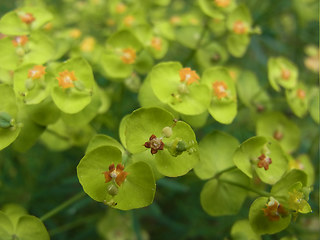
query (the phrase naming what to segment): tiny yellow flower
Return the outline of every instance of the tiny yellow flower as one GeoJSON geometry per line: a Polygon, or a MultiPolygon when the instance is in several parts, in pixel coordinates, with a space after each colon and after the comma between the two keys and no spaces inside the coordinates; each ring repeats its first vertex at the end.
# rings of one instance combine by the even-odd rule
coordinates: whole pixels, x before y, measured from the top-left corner
{"type": "Polygon", "coordinates": [[[129,15],[125,17],[123,21],[125,26],[127,27],[131,27],[134,23],[135,21],[135,17],[131,15],[129,15]]]}
{"type": "Polygon", "coordinates": [[[127,64],[133,64],[135,62],[136,56],[136,51],[132,48],[126,48],[122,50],[122,54],[121,58],[124,63],[127,64]]]}
{"type": "Polygon", "coordinates": [[[300,89],[297,89],[296,93],[298,98],[302,100],[304,100],[306,96],[306,92],[302,89],[298,88],[300,89]]]}
{"type": "Polygon", "coordinates": [[[27,24],[31,24],[34,20],[35,22],[35,19],[33,15],[34,14],[28,13],[24,13],[20,15],[19,16],[22,22],[26,23],[27,24]]]}
{"type": "Polygon", "coordinates": [[[186,82],[187,85],[189,85],[195,82],[198,83],[198,81],[200,78],[195,71],[193,71],[189,68],[184,68],[182,69],[181,69],[179,73],[180,77],[180,82],[186,82]]]}
{"type": "Polygon", "coordinates": [[[115,179],[115,181],[119,187],[123,182],[124,182],[128,174],[128,173],[124,171],[124,167],[123,165],[119,163],[115,168],[115,165],[113,164],[112,163],[109,167],[109,171],[107,171],[103,173],[105,177],[105,183],[107,183],[111,181],[113,179],[115,179]]]}
{"type": "Polygon", "coordinates": [[[161,51],[162,47],[162,39],[158,37],[153,37],[151,41],[151,45],[155,50],[160,51],[161,51]]]}
{"type": "Polygon", "coordinates": [[[78,39],[82,34],[82,33],[79,29],[75,28],[76,29],[72,29],[69,34],[70,36],[71,37],[75,39],[78,39]]]}
{"type": "Polygon", "coordinates": [[[246,34],[248,31],[248,29],[244,22],[240,20],[238,20],[234,22],[233,27],[233,32],[237,34],[246,34]]]}
{"type": "Polygon", "coordinates": [[[92,52],[94,49],[96,42],[94,38],[92,37],[87,37],[81,42],[80,47],[81,51],[84,52],[92,52]]]}
{"type": "Polygon", "coordinates": [[[41,65],[37,65],[35,66],[31,69],[30,69],[28,73],[28,77],[34,80],[37,79],[39,79],[46,73],[45,70],[47,68],[41,65]]]}
{"type": "Polygon", "coordinates": [[[22,36],[16,36],[12,41],[12,42],[14,46],[15,47],[22,46],[26,45],[26,44],[28,41],[28,37],[24,35],[22,36]]]}
{"type": "Polygon", "coordinates": [[[228,96],[228,91],[227,93],[228,88],[227,84],[223,81],[217,81],[212,84],[212,86],[214,91],[214,95],[219,99],[224,98],[228,96]]]}
{"type": "Polygon", "coordinates": [[[216,5],[217,6],[223,8],[225,8],[229,6],[231,1],[232,0],[214,0],[214,2],[216,5]]]}

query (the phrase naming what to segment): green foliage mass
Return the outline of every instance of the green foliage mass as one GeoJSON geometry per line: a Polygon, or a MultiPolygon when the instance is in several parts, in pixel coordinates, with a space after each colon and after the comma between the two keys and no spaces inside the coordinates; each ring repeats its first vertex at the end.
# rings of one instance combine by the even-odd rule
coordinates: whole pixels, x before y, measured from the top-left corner
{"type": "Polygon", "coordinates": [[[320,234],[319,221],[319,92],[319,37],[316,33],[319,26],[316,0],[111,0],[17,0],[0,2],[0,240],[18,240],[147,239],[229,239],[236,240],[305,239],[316,240],[320,234]]]}

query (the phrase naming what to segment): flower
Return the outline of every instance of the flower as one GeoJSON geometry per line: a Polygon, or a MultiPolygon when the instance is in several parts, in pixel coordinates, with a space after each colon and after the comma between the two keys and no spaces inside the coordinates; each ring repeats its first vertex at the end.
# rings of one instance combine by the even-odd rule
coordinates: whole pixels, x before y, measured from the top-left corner
{"type": "MultiPolygon", "coordinates": [[[[297,190],[296,188],[289,192],[289,199],[288,204],[289,202],[289,208],[301,213],[307,213],[312,211],[310,206],[306,200],[306,197],[302,190],[303,189],[297,190]]],[[[310,189],[309,190],[310,192],[310,189]]]]}
{"type": "Polygon", "coordinates": [[[164,146],[164,143],[162,142],[162,138],[158,138],[153,134],[154,135],[150,135],[152,136],[150,137],[148,142],[145,142],[144,146],[147,148],[151,148],[151,154],[155,154],[159,151],[157,150],[163,150],[164,146]]]}
{"type": "Polygon", "coordinates": [[[35,22],[35,19],[33,15],[34,14],[29,13],[25,13],[20,15],[19,16],[22,21],[23,22],[27,24],[31,24],[34,20],[35,22]]]}
{"type": "Polygon", "coordinates": [[[32,80],[39,79],[46,73],[45,70],[47,68],[41,65],[37,65],[35,66],[31,69],[30,69],[28,73],[28,77],[34,79],[32,80]]]}
{"type": "Polygon", "coordinates": [[[114,179],[117,185],[120,186],[125,180],[128,174],[127,172],[123,171],[124,169],[124,167],[121,163],[117,164],[116,169],[114,163],[112,163],[109,167],[109,171],[107,171],[103,173],[105,177],[105,183],[107,183],[114,179]]]}
{"type": "Polygon", "coordinates": [[[248,30],[246,25],[245,25],[243,21],[239,20],[238,20],[234,22],[233,27],[233,32],[237,34],[246,34],[248,30]]]}
{"type": "Polygon", "coordinates": [[[70,72],[67,70],[66,70],[62,72],[59,72],[59,76],[61,77],[57,77],[57,79],[59,82],[59,86],[63,88],[67,88],[74,87],[73,81],[77,81],[77,79],[74,74],[74,71],[70,72]]]}
{"type": "Polygon", "coordinates": [[[219,7],[224,8],[229,6],[230,4],[230,0],[214,0],[214,3],[219,7]]]}
{"type": "Polygon", "coordinates": [[[228,96],[228,92],[227,91],[228,87],[226,83],[223,81],[216,81],[211,85],[213,86],[214,94],[218,99],[224,98],[228,96]]]}
{"type": "Polygon", "coordinates": [[[26,45],[27,41],[28,43],[28,37],[24,35],[22,36],[16,36],[12,41],[12,42],[15,48],[16,47],[18,46],[22,46],[26,45]]]}
{"type": "Polygon", "coordinates": [[[81,42],[80,47],[81,51],[86,52],[92,52],[94,49],[96,42],[94,38],[92,37],[87,37],[81,42]]]}
{"type": "Polygon", "coordinates": [[[180,23],[181,23],[181,18],[178,16],[173,16],[170,18],[170,22],[172,25],[176,25],[180,23]]]}
{"type": "Polygon", "coordinates": [[[270,197],[270,199],[268,203],[266,204],[266,208],[263,208],[264,214],[270,221],[277,221],[282,217],[286,216],[288,214],[286,210],[284,208],[277,200],[272,197],[270,197]]]}
{"type": "Polygon", "coordinates": [[[193,71],[189,68],[184,68],[182,69],[181,69],[179,73],[180,77],[180,82],[186,82],[187,85],[189,85],[195,82],[198,83],[198,81],[200,78],[195,71],[193,71]]]}
{"type": "Polygon", "coordinates": [[[162,47],[162,39],[158,37],[153,37],[151,41],[151,45],[155,50],[160,51],[161,51],[162,47]]]}
{"type": "Polygon", "coordinates": [[[129,15],[125,17],[123,21],[125,26],[130,27],[132,26],[135,21],[135,20],[134,16],[130,15],[129,15]]]}
{"type": "Polygon", "coordinates": [[[258,167],[261,168],[263,167],[266,171],[267,170],[269,169],[269,165],[273,162],[272,161],[270,157],[265,155],[266,154],[262,154],[258,157],[259,161],[257,164],[258,167]]]}
{"type": "Polygon", "coordinates": [[[132,48],[126,48],[122,50],[122,54],[121,58],[124,63],[127,64],[133,64],[135,62],[136,56],[136,51],[132,48]]]}
{"type": "Polygon", "coordinates": [[[296,93],[298,98],[302,100],[304,100],[306,96],[306,92],[302,89],[297,89],[296,93]]]}
{"type": "Polygon", "coordinates": [[[283,68],[281,71],[281,78],[284,80],[288,80],[290,78],[291,74],[290,70],[283,68]]]}
{"type": "Polygon", "coordinates": [[[118,3],[116,7],[116,13],[120,14],[125,12],[127,10],[127,6],[126,5],[122,3],[118,3]]]}
{"type": "Polygon", "coordinates": [[[75,28],[73,29],[69,32],[70,37],[74,38],[75,39],[79,38],[80,37],[82,33],[79,29],[75,28]]]}

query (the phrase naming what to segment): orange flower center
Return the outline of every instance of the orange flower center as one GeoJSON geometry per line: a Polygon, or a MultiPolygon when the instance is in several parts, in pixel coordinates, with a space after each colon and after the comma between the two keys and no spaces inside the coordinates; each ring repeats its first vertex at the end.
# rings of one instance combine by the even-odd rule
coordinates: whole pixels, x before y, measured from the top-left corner
{"type": "Polygon", "coordinates": [[[298,98],[302,100],[304,100],[306,96],[306,92],[302,89],[297,89],[297,92],[296,93],[298,98]]]}
{"type": "Polygon", "coordinates": [[[75,76],[74,71],[70,72],[67,70],[66,70],[62,72],[59,72],[59,76],[61,77],[57,77],[57,79],[59,82],[59,86],[65,89],[66,88],[74,87],[73,81],[77,81],[77,78],[75,76]]]}
{"type": "Polygon", "coordinates": [[[127,9],[126,5],[122,3],[118,3],[116,7],[116,13],[120,14],[125,12],[127,9]]]}
{"type": "Polygon", "coordinates": [[[151,45],[155,50],[160,51],[161,51],[162,47],[162,42],[161,38],[157,37],[153,37],[151,41],[151,45]]]}
{"type": "Polygon", "coordinates": [[[24,13],[26,14],[23,14],[19,16],[22,21],[23,22],[27,24],[31,24],[35,19],[33,15],[34,14],[28,13],[24,13]]]}
{"type": "Polygon", "coordinates": [[[12,42],[14,46],[15,47],[20,46],[24,46],[28,41],[28,37],[24,35],[22,36],[16,36],[12,41],[12,42]]]}
{"type": "Polygon", "coordinates": [[[132,48],[127,48],[122,50],[122,54],[121,58],[124,63],[127,64],[133,64],[135,62],[136,56],[136,51],[132,48]]]}
{"type": "Polygon", "coordinates": [[[280,217],[287,215],[287,213],[285,209],[283,207],[278,201],[271,197],[270,196],[270,201],[266,204],[266,208],[262,209],[264,211],[264,215],[271,221],[277,221],[281,218],[280,217]]]}
{"type": "Polygon", "coordinates": [[[113,178],[119,187],[122,183],[123,183],[126,178],[128,174],[128,173],[124,171],[124,167],[123,165],[119,163],[115,169],[115,164],[111,164],[109,167],[109,171],[107,171],[103,173],[105,177],[105,183],[109,183],[113,178]]]}
{"type": "Polygon", "coordinates": [[[281,72],[281,78],[284,80],[289,80],[289,79],[291,75],[291,74],[290,70],[286,69],[282,69],[281,72]]]}
{"type": "Polygon", "coordinates": [[[123,21],[124,21],[124,25],[128,27],[131,27],[135,21],[135,18],[131,15],[129,15],[125,17],[123,21]]]}
{"type": "Polygon", "coordinates": [[[229,6],[230,4],[230,0],[214,0],[214,3],[219,7],[224,8],[229,6]]]}
{"type": "Polygon", "coordinates": [[[45,70],[47,68],[41,65],[37,65],[35,66],[31,69],[30,69],[28,73],[28,77],[34,79],[32,80],[39,79],[46,73],[45,70]]]}
{"type": "Polygon", "coordinates": [[[228,88],[227,84],[223,81],[217,81],[212,84],[214,92],[214,95],[219,99],[223,98],[228,96],[227,90],[228,88]]]}
{"type": "Polygon", "coordinates": [[[198,83],[198,81],[200,78],[195,71],[193,71],[189,68],[184,68],[182,69],[181,69],[179,73],[180,77],[180,82],[186,82],[187,85],[189,85],[195,82],[198,83]]]}
{"type": "Polygon", "coordinates": [[[259,161],[257,165],[259,168],[263,168],[262,167],[266,170],[270,169],[269,168],[269,166],[272,162],[271,158],[265,155],[266,154],[260,154],[262,155],[258,157],[259,161]]]}
{"type": "Polygon", "coordinates": [[[235,21],[233,25],[233,29],[234,33],[239,34],[246,34],[248,29],[247,28],[243,21],[239,20],[238,20],[236,21],[235,21]]]}

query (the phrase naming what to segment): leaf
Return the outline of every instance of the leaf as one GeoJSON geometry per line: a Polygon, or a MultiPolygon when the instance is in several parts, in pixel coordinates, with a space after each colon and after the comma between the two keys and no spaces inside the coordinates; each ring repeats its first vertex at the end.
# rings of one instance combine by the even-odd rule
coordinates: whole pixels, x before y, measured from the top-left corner
{"type": "Polygon", "coordinates": [[[41,220],[33,216],[28,215],[26,216],[22,216],[19,220],[16,229],[16,235],[22,240],[49,240],[50,238],[48,233],[44,225],[41,220]]]}
{"type": "Polygon", "coordinates": [[[242,219],[244,220],[239,220],[234,223],[231,229],[231,235],[233,240],[261,240],[261,238],[258,234],[253,231],[249,222],[247,219],[242,219]]]}
{"type": "Polygon", "coordinates": [[[77,172],[79,180],[85,192],[92,198],[97,201],[107,203],[111,201],[118,204],[114,207],[122,210],[126,210],[144,207],[152,203],[155,191],[155,182],[153,174],[149,166],[141,161],[128,166],[124,169],[128,174],[125,180],[119,188],[118,194],[113,197],[107,192],[107,185],[103,173],[108,170],[109,165],[113,163],[116,165],[121,162],[121,151],[115,147],[109,146],[102,146],[91,151],[82,158],[77,168],[77,172]]]}
{"type": "Polygon", "coordinates": [[[250,38],[248,35],[244,35],[234,34],[232,33],[228,35],[227,40],[227,46],[228,50],[230,53],[232,55],[239,58],[243,56],[245,53],[250,42],[250,38]]]}
{"type": "Polygon", "coordinates": [[[15,70],[19,64],[20,63],[20,59],[18,55],[16,53],[16,49],[12,43],[12,41],[9,37],[5,37],[1,39],[0,40],[0,51],[1,49],[0,62],[1,68],[5,69],[6,70],[15,70]]]}
{"type": "Polygon", "coordinates": [[[221,176],[221,180],[217,179],[213,179],[208,181],[204,186],[201,192],[200,196],[201,206],[209,215],[214,216],[218,216],[233,215],[238,213],[247,195],[247,191],[242,188],[233,185],[225,182],[222,180],[228,180],[245,185],[249,184],[248,178],[243,174],[239,171],[234,171],[226,173],[221,176]]]}
{"type": "Polygon", "coordinates": [[[10,11],[1,17],[0,24],[0,32],[7,35],[25,35],[30,33],[30,30],[28,29],[28,25],[21,21],[20,17],[18,16],[17,12],[13,11],[10,11]]]}
{"type": "Polygon", "coordinates": [[[194,170],[197,176],[202,179],[208,179],[212,177],[219,172],[231,167],[234,166],[233,160],[232,156],[239,144],[238,140],[230,135],[223,132],[218,131],[214,131],[206,136],[199,142],[200,159],[199,163],[195,166],[194,170]]]}
{"type": "Polygon", "coordinates": [[[256,126],[256,134],[259,136],[271,137],[277,140],[286,152],[290,153],[297,149],[300,143],[300,135],[301,135],[299,127],[293,122],[286,117],[280,112],[269,112],[260,116],[257,121],[256,126]]]}
{"type": "MultiPolygon", "coordinates": [[[[12,88],[5,84],[0,84],[0,113],[6,112],[11,118],[16,119],[18,109],[16,104],[16,100],[14,92],[12,88]]],[[[14,127],[4,128],[0,128],[0,150],[1,150],[11,144],[18,136],[20,132],[20,127],[18,126],[12,126],[14,127]]]]}
{"type": "Polygon", "coordinates": [[[58,81],[56,78],[52,92],[52,98],[55,103],[60,110],[64,112],[69,114],[73,114],[79,112],[85,108],[91,101],[91,96],[93,93],[95,83],[91,67],[85,59],[81,58],[73,58],[63,63],[55,69],[55,77],[59,77],[59,73],[67,70],[71,72],[74,71],[74,74],[77,79],[77,81],[81,81],[83,83],[85,90],[81,91],[74,88],[64,89],[58,85],[58,81]]]}
{"type": "Polygon", "coordinates": [[[267,218],[262,210],[264,208],[265,208],[268,201],[268,198],[264,197],[260,197],[255,200],[250,207],[249,214],[249,219],[252,229],[258,234],[273,234],[281,231],[285,229],[290,224],[291,218],[291,213],[284,217],[282,217],[277,221],[272,221],[267,218]]]}
{"type": "Polygon", "coordinates": [[[209,106],[208,110],[212,117],[217,121],[224,124],[228,124],[232,122],[235,117],[237,113],[237,101],[235,85],[228,72],[226,68],[220,67],[212,67],[205,70],[202,76],[202,82],[207,85],[211,92],[211,102],[209,106]],[[228,94],[227,97],[218,98],[215,92],[213,84],[217,82],[223,82],[226,86],[226,90],[228,94]]]}

